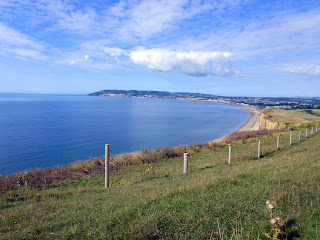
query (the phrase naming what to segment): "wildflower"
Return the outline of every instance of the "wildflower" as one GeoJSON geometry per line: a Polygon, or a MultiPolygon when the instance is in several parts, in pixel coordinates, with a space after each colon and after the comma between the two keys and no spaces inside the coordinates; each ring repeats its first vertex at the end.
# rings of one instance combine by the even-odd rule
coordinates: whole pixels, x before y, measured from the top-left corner
{"type": "Polygon", "coordinates": [[[267,208],[271,210],[274,209],[274,202],[273,202],[269,200],[267,200],[266,203],[267,208]]]}
{"type": "Polygon", "coordinates": [[[271,218],[270,222],[272,225],[276,224],[277,221],[276,218],[271,218]]]}
{"type": "Polygon", "coordinates": [[[278,217],[276,217],[276,220],[279,226],[283,226],[284,224],[284,220],[282,218],[278,217]]]}

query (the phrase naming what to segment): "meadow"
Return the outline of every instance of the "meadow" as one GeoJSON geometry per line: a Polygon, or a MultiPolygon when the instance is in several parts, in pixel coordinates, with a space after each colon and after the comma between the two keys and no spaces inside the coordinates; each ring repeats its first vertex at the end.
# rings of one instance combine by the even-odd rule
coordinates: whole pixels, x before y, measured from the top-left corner
{"type": "Polygon", "coordinates": [[[273,120],[274,121],[279,121],[285,124],[286,127],[296,128],[299,127],[306,127],[310,126],[310,123],[320,122],[320,110],[318,109],[280,109],[269,107],[262,109],[262,112],[266,114],[268,118],[273,120]]]}
{"type": "Polygon", "coordinates": [[[276,150],[276,137],[279,133],[259,137],[261,141],[261,159],[257,158],[257,137],[232,141],[233,155],[231,164],[227,164],[228,146],[222,146],[217,149],[213,148],[201,151],[194,147],[194,153],[190,156],[189,173],[182,174],[183,160],[180,156],[159,162],[128,166],[111,172],[109,189],[104,188],[104,174],[74,179],[35,187],[23,186],[1,193],[0,214],[0,239],[184,239],[188,238],[197,239],[320,239],[320,190],[319,186],[320,154],[319,133],[297,142],[297,130],[293,134],[293,145],[289,146],[289,132],[281,133],[280,150],[276,150]],[[273,215],[284,221],[277,227],[270,223],[270,212],[265,204],[268,199],[274,203],[273,215]]]}

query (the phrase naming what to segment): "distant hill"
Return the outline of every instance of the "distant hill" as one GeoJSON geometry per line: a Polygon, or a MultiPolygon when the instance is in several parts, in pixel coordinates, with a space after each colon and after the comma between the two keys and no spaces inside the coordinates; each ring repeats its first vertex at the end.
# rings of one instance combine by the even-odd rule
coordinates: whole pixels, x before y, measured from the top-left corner
{"type": "Polygon", "coordinates": [[[148,90],[102,90],[100,91],[88,94],[90,96],[98,96],[121,97],[130,97],[153,98],[176,99],[184,99],[203,100],[220,102],[234,104],[245,104],[253,106],[257,106],[262,108],[268,106],[273,106],[278,108],[289,109],[320,109],[320,97],[236,97],[220,96],[216,95],[199,93],[177,92],[158,91],[148,90]]]}
{"type": "Polygon", "coordinates": [[[219,97],[219,96],[208,94],[197,93],[177,92],[156,91],[142,90],[101,90],[101,91],[90,93],[89,96],[109,96],[130,97],[135,97],[156,98],[167,98],[174,99],[179,98],[188,99],[192,98],[193,99],[215,99],[219,97]]]}

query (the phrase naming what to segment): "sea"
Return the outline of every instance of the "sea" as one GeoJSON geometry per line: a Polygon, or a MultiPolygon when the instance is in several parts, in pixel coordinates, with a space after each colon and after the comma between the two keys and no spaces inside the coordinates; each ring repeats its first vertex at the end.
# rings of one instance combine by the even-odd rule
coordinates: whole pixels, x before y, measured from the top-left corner
{"type": "Polygon", "coordinates": [[[104,144],[110,144],[110,153],[114,155],[122,153],[185,144],[192,144],[211,141],[219,138],[232,132],[245,123],[249,116],[248,112],[240,108],[231,105],[213,102],[172,99],[138,98],[120,97],[108,97],[77,95],[31,94],[14,94],[0,93],[0,174],[8,174],[18,171],[23,171],[38,168],[52,167],[69,163],[79,160],[84,160],[104,155],[104,144]]]}

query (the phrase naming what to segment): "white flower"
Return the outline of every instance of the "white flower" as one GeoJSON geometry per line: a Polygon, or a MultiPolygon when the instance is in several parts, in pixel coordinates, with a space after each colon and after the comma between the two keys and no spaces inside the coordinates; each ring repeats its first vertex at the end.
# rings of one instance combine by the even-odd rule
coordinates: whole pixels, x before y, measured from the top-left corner
{"type": "Polygon", "coordinates": [[[272,225],[276,224],[277,221],[276,218],[272,218],[270,221],[270,222],[272,225]]]}
{"type": "Polygon", "coordinates": [[[274,209],[274,204],[273,206],[274,203],[272,201],[268,200],[267,199],[266,204],[267,208],[270,209],[274,209]]]}

